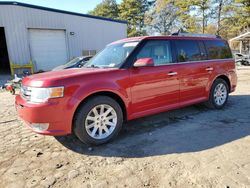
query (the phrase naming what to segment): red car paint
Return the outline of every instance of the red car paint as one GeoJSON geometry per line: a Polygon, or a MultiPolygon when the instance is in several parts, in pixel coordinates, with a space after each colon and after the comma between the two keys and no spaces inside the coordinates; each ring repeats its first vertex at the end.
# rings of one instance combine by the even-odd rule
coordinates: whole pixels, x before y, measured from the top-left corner
{"type": "MultiPolygon", "coordinates": [[[[51,87],[64,86],[64,98],[49,99],[46,103],[36,104],[30,103],[24,99],[19,95],[16,96],[16,108],[19,115],[28,125],[32,123],[49,123],[49,128],[45,131],[34,131],[45,135],[64,135],[72,133],[72,125],[74,114],[81,103],[89,98],[87,97],[100,93],[108,93],[114,95],[122,104],[123,109],[126,115],[126,120],[130,120],[165,111],[178,108],[197,103],[207,101],[209,96],[209,92],[214,80],[218,77],[221,76],[229,80],[230,84],[230,93],[235,90],[237,79],[235,69],[235,63],[233,59],[223,59],[219,60],[204,60],[188,63],[174,63],[162,66],[151,66],[123,68],[115,68],[101,69],[91,68],[71,69],[45,73],[34,75],[24,78],[22,83],[24,86],[41,87],[51,87]]],[[[125,39],[113,43],[110,45],[122,42],[150,40],[181,40],[185,39],[200,40],[220,40],[218,39],[191,37],[164,36],[160,37],[141,37],[125,39]]]]}

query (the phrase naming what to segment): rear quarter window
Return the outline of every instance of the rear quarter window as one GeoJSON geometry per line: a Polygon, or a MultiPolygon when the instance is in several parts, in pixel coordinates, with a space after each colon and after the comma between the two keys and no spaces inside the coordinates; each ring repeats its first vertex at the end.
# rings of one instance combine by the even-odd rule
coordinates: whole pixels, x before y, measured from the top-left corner
{"type": "Polygon", "coordinates": [[[205,43],[208,55],[208,59],[225,59],[232,58],[232,54],[228,44],[226,41],[218,40],[211,41],[213,40],[209,41],[205,41],[205,43]]]}

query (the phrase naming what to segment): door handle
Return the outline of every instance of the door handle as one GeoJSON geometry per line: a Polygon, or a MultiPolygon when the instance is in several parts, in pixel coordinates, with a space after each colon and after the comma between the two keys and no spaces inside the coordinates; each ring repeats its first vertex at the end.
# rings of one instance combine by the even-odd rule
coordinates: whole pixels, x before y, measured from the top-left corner
{"type": "Polygon", "coordinates": [[[179,74],[176,72],[170,72],[166,75],[173,76],[179,74]]]}
{"type": "Polygon", "coordinates": [[[204,70],[209,71],[213,71],[215,69],[211,67],[208,67],[204,70]]]}

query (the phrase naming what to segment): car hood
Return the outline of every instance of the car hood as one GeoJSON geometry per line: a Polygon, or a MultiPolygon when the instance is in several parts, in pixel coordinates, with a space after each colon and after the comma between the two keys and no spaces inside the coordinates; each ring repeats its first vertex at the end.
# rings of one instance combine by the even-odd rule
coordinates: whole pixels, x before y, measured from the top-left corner
{"type": "Polygon", "coordinates": [[[64,69],[69,68],[65,65],[62,65],[58,66],[52,69],[51,71],[63,70],[64,69]]]}
{"type": "Polygon", "coordinates": [[[23,85],[33,87],[39,87],[56,86],[56,84],[65,82],[72,78],[75,78],[85,76],[83,75],[97,74],[110,71],[117,70],[117,68],[74,68],[70,69],[67,69],[42,73],[32,75],[24,78],[22,82],[23,85]]]}

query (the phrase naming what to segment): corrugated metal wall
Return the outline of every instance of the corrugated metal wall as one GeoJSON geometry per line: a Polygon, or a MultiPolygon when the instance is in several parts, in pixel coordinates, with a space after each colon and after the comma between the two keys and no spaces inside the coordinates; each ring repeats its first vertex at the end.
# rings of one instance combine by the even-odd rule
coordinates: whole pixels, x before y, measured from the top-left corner
{"type": "Polygon", "coordinates": [[[69,59],[82,55],[82,50],[96,50],[98,51],[105,47],[108,43],[122,38],[126,38],[127,34],[127,25],[122,23],[108,21],[72,15],[53,12],[49,11],[11,5],[0,5],[0,27],[5,27],[5,32],[10,61],[20,64],[26,64],[31,60],[31,56],[29,44],[29,35],[28,30],[29,28],[46,29],[62,29],[66,30],[66,35],[69,54],[69,59]],[[70,32],[74,32],[74,35],[70,35],[70,32]]]}

